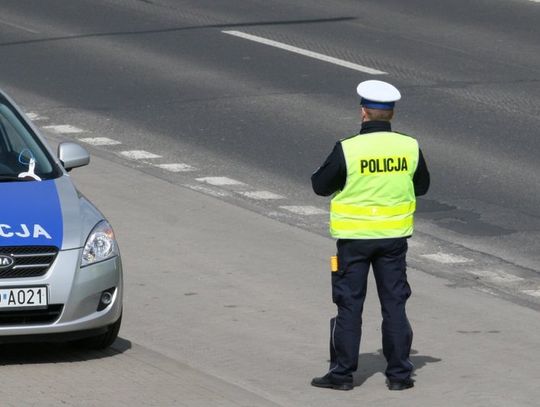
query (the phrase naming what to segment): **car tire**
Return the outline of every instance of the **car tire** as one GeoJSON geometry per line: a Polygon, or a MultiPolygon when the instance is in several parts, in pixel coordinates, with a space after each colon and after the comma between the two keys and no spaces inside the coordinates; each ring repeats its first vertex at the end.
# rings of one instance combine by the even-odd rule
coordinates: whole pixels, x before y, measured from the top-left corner
{"type": "Polygon", "coordinates": [[[82,339],[74,342],[73,344],[79,348],[96,350],[100,350],[105,349],[112,345],[116,339],[118,335],[121,324],[122,316],[121,314],[116,322],[108,326],[106,332],[102,334],[82,339]]]}

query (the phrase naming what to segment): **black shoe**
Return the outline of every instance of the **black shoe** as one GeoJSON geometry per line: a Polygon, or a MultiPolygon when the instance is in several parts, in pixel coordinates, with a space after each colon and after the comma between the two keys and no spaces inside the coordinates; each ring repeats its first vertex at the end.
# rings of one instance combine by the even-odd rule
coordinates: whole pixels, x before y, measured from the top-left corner
{"type": "Polygon", "coordinates": [[[414,387],[414,380],[413,380],[409,378],[408,379],[400,380],[387,380],[388,389],[391,390],[399,390],[397,391],[408,389],[414,387]]]}
{"type": "Polygon", "coordinates": [[[353,385],[352,380],[348,381],[341,380],[337,380],[329,373],[322,377],[317,377],[312,379],[311,384],[313,386],[323,388],[328,388],[338,390],[353,390],[353,385]]]}

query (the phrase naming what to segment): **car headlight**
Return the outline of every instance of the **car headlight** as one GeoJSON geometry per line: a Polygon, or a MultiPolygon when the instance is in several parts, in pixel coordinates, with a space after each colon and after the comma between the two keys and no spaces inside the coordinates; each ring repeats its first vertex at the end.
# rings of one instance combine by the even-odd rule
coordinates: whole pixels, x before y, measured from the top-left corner
{"type": "Polygon", "coordinates": [[[88,237],[83,250],[81,261],[81,267],[82,267],[109,259],[118,255],[118,249],[113,230],[109,223],[106,221],[102,221],[96,225],[88,237]]]}

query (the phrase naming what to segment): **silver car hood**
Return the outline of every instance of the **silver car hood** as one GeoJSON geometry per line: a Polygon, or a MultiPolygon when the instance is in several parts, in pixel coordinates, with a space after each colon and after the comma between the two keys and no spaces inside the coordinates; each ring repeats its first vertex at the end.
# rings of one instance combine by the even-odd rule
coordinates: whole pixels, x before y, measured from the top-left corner
{"type": "Polygon", "coordinates": [[[63,240],[61,249],[64,250],[79,248],[84,245],[88,236],[92,230],[104,217],[101,213],[90,201],[77,191],[68,175],[65,175],[55,180],[62,213],[63,223],[63,240]]]}
{"type": "Polygon", "coordinates": [[[103,219],[103,215],[84,197],[76,190],[68,174],[54,180],[11,182],[0,182],[0,246],[55,246],[63,250],[79,248],[84,245],[89,234],[96,224],[103,219]]]}

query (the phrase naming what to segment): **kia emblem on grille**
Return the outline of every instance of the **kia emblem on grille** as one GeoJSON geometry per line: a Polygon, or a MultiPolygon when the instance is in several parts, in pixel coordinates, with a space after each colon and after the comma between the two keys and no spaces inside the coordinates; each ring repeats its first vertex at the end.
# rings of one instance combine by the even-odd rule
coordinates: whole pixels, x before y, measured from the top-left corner
{"type": "Polygon", "coordinates": [[[5,269],[11,267],[14,263],[14,261],[12,257],[11,256],[1,255],[0,256],[0,269],[5,269]]]}

